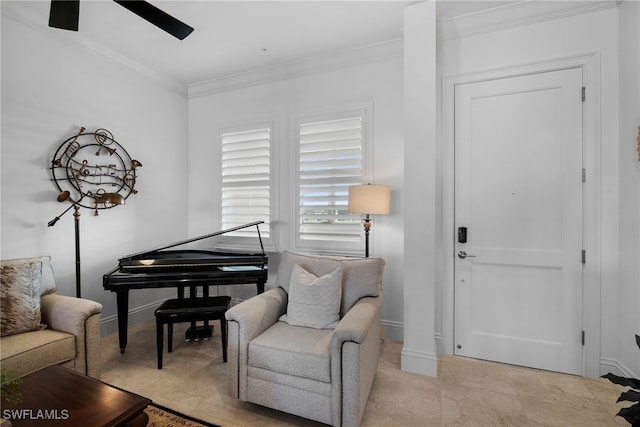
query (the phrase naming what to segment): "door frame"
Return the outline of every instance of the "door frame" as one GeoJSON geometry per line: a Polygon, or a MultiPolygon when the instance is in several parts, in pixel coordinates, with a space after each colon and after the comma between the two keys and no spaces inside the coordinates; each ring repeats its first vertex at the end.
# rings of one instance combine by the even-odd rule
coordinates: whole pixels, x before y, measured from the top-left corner
{"type": "Polygon", "coordinates": [[[584,266],[583,287],[583,326],[585,333],[585,344],[583,348],[583,359],[582,376],[589,378],[598,378],[600,374],[601,333],[600,329],[601,310],[600,306],[601,236],[601,173],[600,160],[601,156],[600,121],[600,54],[593,53],[510,67],[467,74],[442,77],[441,105],[442,105],[440,150],[442,154],[441,175],[442,214],[441,255],[443,270],[439,273],[442,286],[441,301],[441,336],[436,335],[439,354],[454,354],[455,283],[454,277],[455,237],[455,161],[454,154],[455,134],[454,111],[455,85],[574,68],[583,68],[583,84],[586,88],[586,98],[583,104],[583,166],[586,171],[586,179],[583,185],[583,243],[587,261],[584,266]]]}

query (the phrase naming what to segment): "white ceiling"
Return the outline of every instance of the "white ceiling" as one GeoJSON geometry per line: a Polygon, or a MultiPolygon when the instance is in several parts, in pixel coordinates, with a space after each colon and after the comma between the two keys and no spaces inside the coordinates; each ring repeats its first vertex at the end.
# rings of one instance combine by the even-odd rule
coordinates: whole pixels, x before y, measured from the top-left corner
{"type": "MultiPolygon", "coordinates": [[[[283,1],[232,1],[214,0],[186,1],[151,0],[151,3],[195,28],[193,33],[181,41],[153,26],[111,0],[81,0],[78,33],[48,27],[49,1],[8,1],[2,0],[2,12],[25,20],[44,31],[62,33],[66,37],[98,44],[182,83],[195,83],[243,72],[326,55],[351,49],[401,39],[404,7],[411,2],[399,0],[283,1]]],[[[519,2],[509,1],[473,1],[439,0],[436,5],[440,19],[519,2]]]]}

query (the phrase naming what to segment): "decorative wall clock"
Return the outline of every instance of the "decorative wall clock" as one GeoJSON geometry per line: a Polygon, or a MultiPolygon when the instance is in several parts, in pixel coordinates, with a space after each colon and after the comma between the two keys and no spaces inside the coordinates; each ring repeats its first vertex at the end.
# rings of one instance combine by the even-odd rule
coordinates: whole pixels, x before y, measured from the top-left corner
{"type": "Polygon", "coordinates": [[[131,194],[136,194],[136,169],[142,165],[139,161],[132,159],[124,148],[116,141],[111,133],[105,129],[98,129],[93,132],[85,132],[85,128],[81,127],[78,133],[62,142],[56,151],[51,162],[51,169],[52,179],[61,193],[58,197],[58,201],[63,201],[69,199],[76,205],[93,209],[97,216],[100,209],[107,209],[123,203],[131,194]]]}

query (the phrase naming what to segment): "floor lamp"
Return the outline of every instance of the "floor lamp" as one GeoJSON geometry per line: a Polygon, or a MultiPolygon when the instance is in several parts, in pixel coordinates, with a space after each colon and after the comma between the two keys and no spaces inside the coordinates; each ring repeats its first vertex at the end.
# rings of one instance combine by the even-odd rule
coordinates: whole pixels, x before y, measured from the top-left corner
{"type": "Polygon", "coordinates": [[[349,186],[348,211],[349,213],[365,215],[364,221],[365,241],[365,257],[369,257],[369,236],[371,225],[371,220],[370,215],[375,214],[388,214],[390,210],[390,187],[385,185],[373,185],[369,184],[365,185],[349,186]]]}

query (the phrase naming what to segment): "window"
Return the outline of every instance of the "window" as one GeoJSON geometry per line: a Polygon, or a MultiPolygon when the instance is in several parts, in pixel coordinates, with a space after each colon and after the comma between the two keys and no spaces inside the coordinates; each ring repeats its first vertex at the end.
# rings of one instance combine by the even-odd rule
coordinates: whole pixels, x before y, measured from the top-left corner
{"type": "MultiPolygon", "coordinates": [[[[268,123],[240,128],[224,129],[221,133],[221,229],[226,229],[261,220],[266,223],[260,225],[260,233],[263,240],[271,238],[270,222],[271,218],[271,145],[273,130],[273,123],[268,123]]],[[[234,243],[240,243],[243,239],[236,238],[249,237],[253,238],[257,237],[256,226],[225,234],[226,237],[232,237],[234,243]]],[[[228,238],[226,243],[230,243],[228,238]]]]}
{"type": "Polygon", "coordinates": [[[298,147],[298,231],[296,239],[296,247],[303,249],[352,252],[361,250],[362,234],[361,217],[348,214],[348,186],[362,184],[365,173],[365,110],[357,110],[329,116],[307,118],[298,120],[296,128],[298,147]]]}

